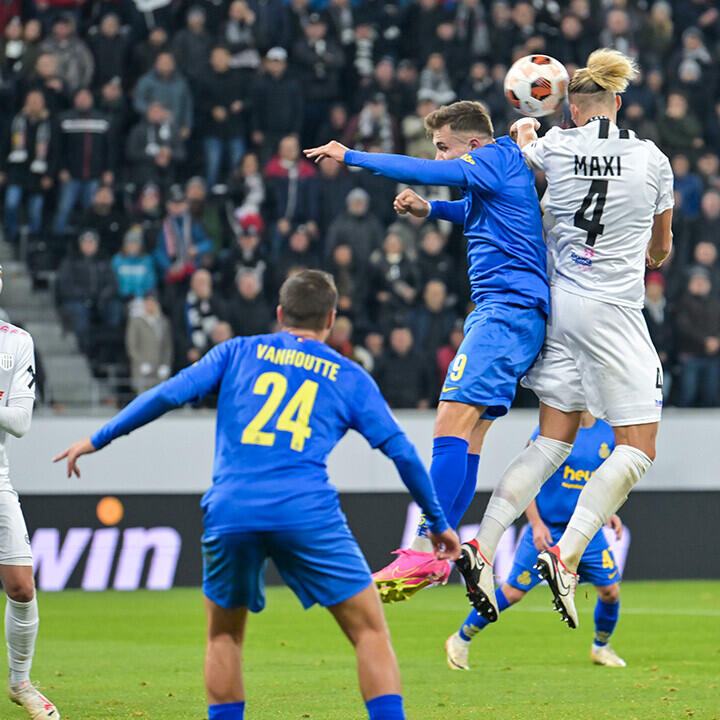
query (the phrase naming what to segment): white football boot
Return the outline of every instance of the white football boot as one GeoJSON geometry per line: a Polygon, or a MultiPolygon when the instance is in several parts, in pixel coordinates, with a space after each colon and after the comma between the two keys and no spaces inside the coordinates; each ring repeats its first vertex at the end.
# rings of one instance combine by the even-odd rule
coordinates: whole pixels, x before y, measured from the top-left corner
{"type": "Polygon", "coordinates": [[[477,547],[476,542],[461,544],[461,556],[455,561],[455,566],[464,578],[467,590],[466,594],[475,610],[488,622],[496,622],[499,614],[495,592],[493,565],[487,561],[477,547]]]}
{"type": "Polygon", "coordinates": [[[469,652],[470,642],[462,640],[457,633],[453,633],[446,641],[445,647],[446,649],[447,663],[450,669],[455,670],[470,670],[469,664],[469,652]]]}
{"type": "Polygon", "coordinates": [[[560,552],[557,546],[553,546],[548,549],[540,552],[535,567],[539,572],[542,578],[546,580],[554,596],[554,606],[571,629],[577,628],[579,623],[574,601],[575,592],[578,581],[578,574],[567,569],[560,556],[560,552]]]}
{"type": "Polygon", "coordinates": [[[30,717],[34,720],[60,720],[60,715],[57,709],[51,701],[41,694],[35,686],[28,682],[24,682],[17,684],[9,684],[8,689],[9,698],[15,703],[25,709],[30,717]]]}
{"type": "Polygon", "coordinates": [[[590,656],[594,664],[612,667],[626,667],[626,662],[616,654],[609,644],[599,646],[593,643],[590,656]]]}

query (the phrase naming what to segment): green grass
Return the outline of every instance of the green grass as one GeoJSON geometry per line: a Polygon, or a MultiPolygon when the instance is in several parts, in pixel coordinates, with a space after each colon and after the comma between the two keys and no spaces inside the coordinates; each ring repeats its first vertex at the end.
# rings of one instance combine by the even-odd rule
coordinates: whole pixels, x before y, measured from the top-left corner
{"type": "MultiPolygon", "coordinates": [[[[444,640],[463,620],[467,607],[459,585],[426,591],[407,602],[386,609],[402,671],[408,716],[412,720],[633,720],[679,719],[720,720],[720,582],[625,583],[621,619],[612,644],[629,663],[626,669],[597,668],[588,661],[594,599],[579,591],[580,630],[570,632],[550,609],[549,591],[541,586],[474,641],[471,657],[472,672],[451,672],[445,665],[444,640]]],[[[103,720],[113,718],[160,720],[202,720],[206,715],[201,673],[204,636],[204,619],[199,589],[166,592],[42,594],[40,635],[33,675],[59,707],[64,720],[103,720]]],[[[361,720],[366,717],[357,689],[352,651],[326,612],[317,608],[305,613],[287,589],[269,589],[267,611],[250,619],[245,657],[249,720],[309,718],[316,720],[361,720]]],[[[23,712],[0,698],[0,718],[23,720],[23,712]]]]}

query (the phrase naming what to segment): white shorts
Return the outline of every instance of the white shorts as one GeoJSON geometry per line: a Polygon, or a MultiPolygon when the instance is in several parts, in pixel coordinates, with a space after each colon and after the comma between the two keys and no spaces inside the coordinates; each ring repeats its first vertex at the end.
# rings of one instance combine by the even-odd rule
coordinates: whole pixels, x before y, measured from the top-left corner
{"type": "Polygon", "coordinates": [[[27,566],[33,566],[33,561],[30,540],[17,493],[12,488],[0,489],[0,565],[27,566]]]}
{"type": "Polygon", "coordinates": [[[541,402],[551,407],[567,412],[587,409],[595,416],[614,426],[623,426],[659,422],[662,410],[662,366],[652,342],[641,310],[608,303],[578,295],[553,287],[551,316],[548,323],[546,340],[538,359],[521,382],[523,386],[533,390],[541,402]]]}

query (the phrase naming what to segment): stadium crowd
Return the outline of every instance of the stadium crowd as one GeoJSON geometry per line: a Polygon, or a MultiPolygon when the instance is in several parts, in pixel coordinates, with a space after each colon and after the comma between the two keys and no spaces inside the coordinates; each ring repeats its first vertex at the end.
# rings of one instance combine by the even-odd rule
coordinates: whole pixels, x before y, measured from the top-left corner
{"type": "MultiPolygon", "coordinates": [[[[52,275],[59,310],[98,374],[125,355],[134,392],[146,389],[233,335],[271,331],[277,287],[295,268],[321,267],[333,272],[340,292],[339,317],[329,343],[371,370],[392,406],[406,408],[431,406],[459,341],[469,296],[461,228],[396,217],[391,206],[398,184],[362,171],[352,172],[328,159],[315,166],[302,159],[301,148],[338,138],[352,148],[434,157],[421,120],[433,108],[456,99],[479,99],[490,108],[498,134],[504,134],[514,117],[501,89],[505,72],[515,58],[535,52],[554,55],[572,72],[596,46],[614,47],[636,58],[643,71],[624,96],[621,124],[656,142],[671,158],[676,180],[675,252],[662,271],[648,273],[646,318],[665,367],[667,400],[685,406],[720,404],[720,90],[717,70],[720,53],[720,13],[712,0],[539,0],[529,1],[259,0],[0,0],[0,176],[5,240],[23,247],[37,282],[52,275]]],[[[447,188],[418,188],[428,199],[451,198],[447,188]]],[[[549,123],[567,123],[566,108],[549,123]]]]}

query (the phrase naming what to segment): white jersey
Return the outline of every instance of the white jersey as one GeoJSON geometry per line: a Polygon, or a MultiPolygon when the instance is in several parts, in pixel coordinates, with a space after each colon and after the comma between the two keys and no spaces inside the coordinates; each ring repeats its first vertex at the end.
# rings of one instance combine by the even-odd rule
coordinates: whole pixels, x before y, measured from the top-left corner
{"type": "MultiPolygon", "coordinates": [[[[33,340],[29,333],[9,323],[0,323],[0,406],[6,407],[10,399],[23,398],[35,399],[35,365],[33,340]]],[[[0,430],[0,485],[6,484],[9,478],[9,465],[6,447],[7,432],[0,430]]]]}
{"type": "Polygon", "coordinates": [[[580,127],[564,130],[554,127],[542,138],[524,147],[523,151],[530,166],[546,173],[548,188],[543,200],[544,223],[550,259],[551,284],[575,294],[623,306],[642,308],[644,300],[644,276],[646,249],[650,239],[654,217],[673,207],[673,175],[668,159],[652,142],[638,139],[633,131],[620,129],[607,118],[597,118],[580,127]]]}

